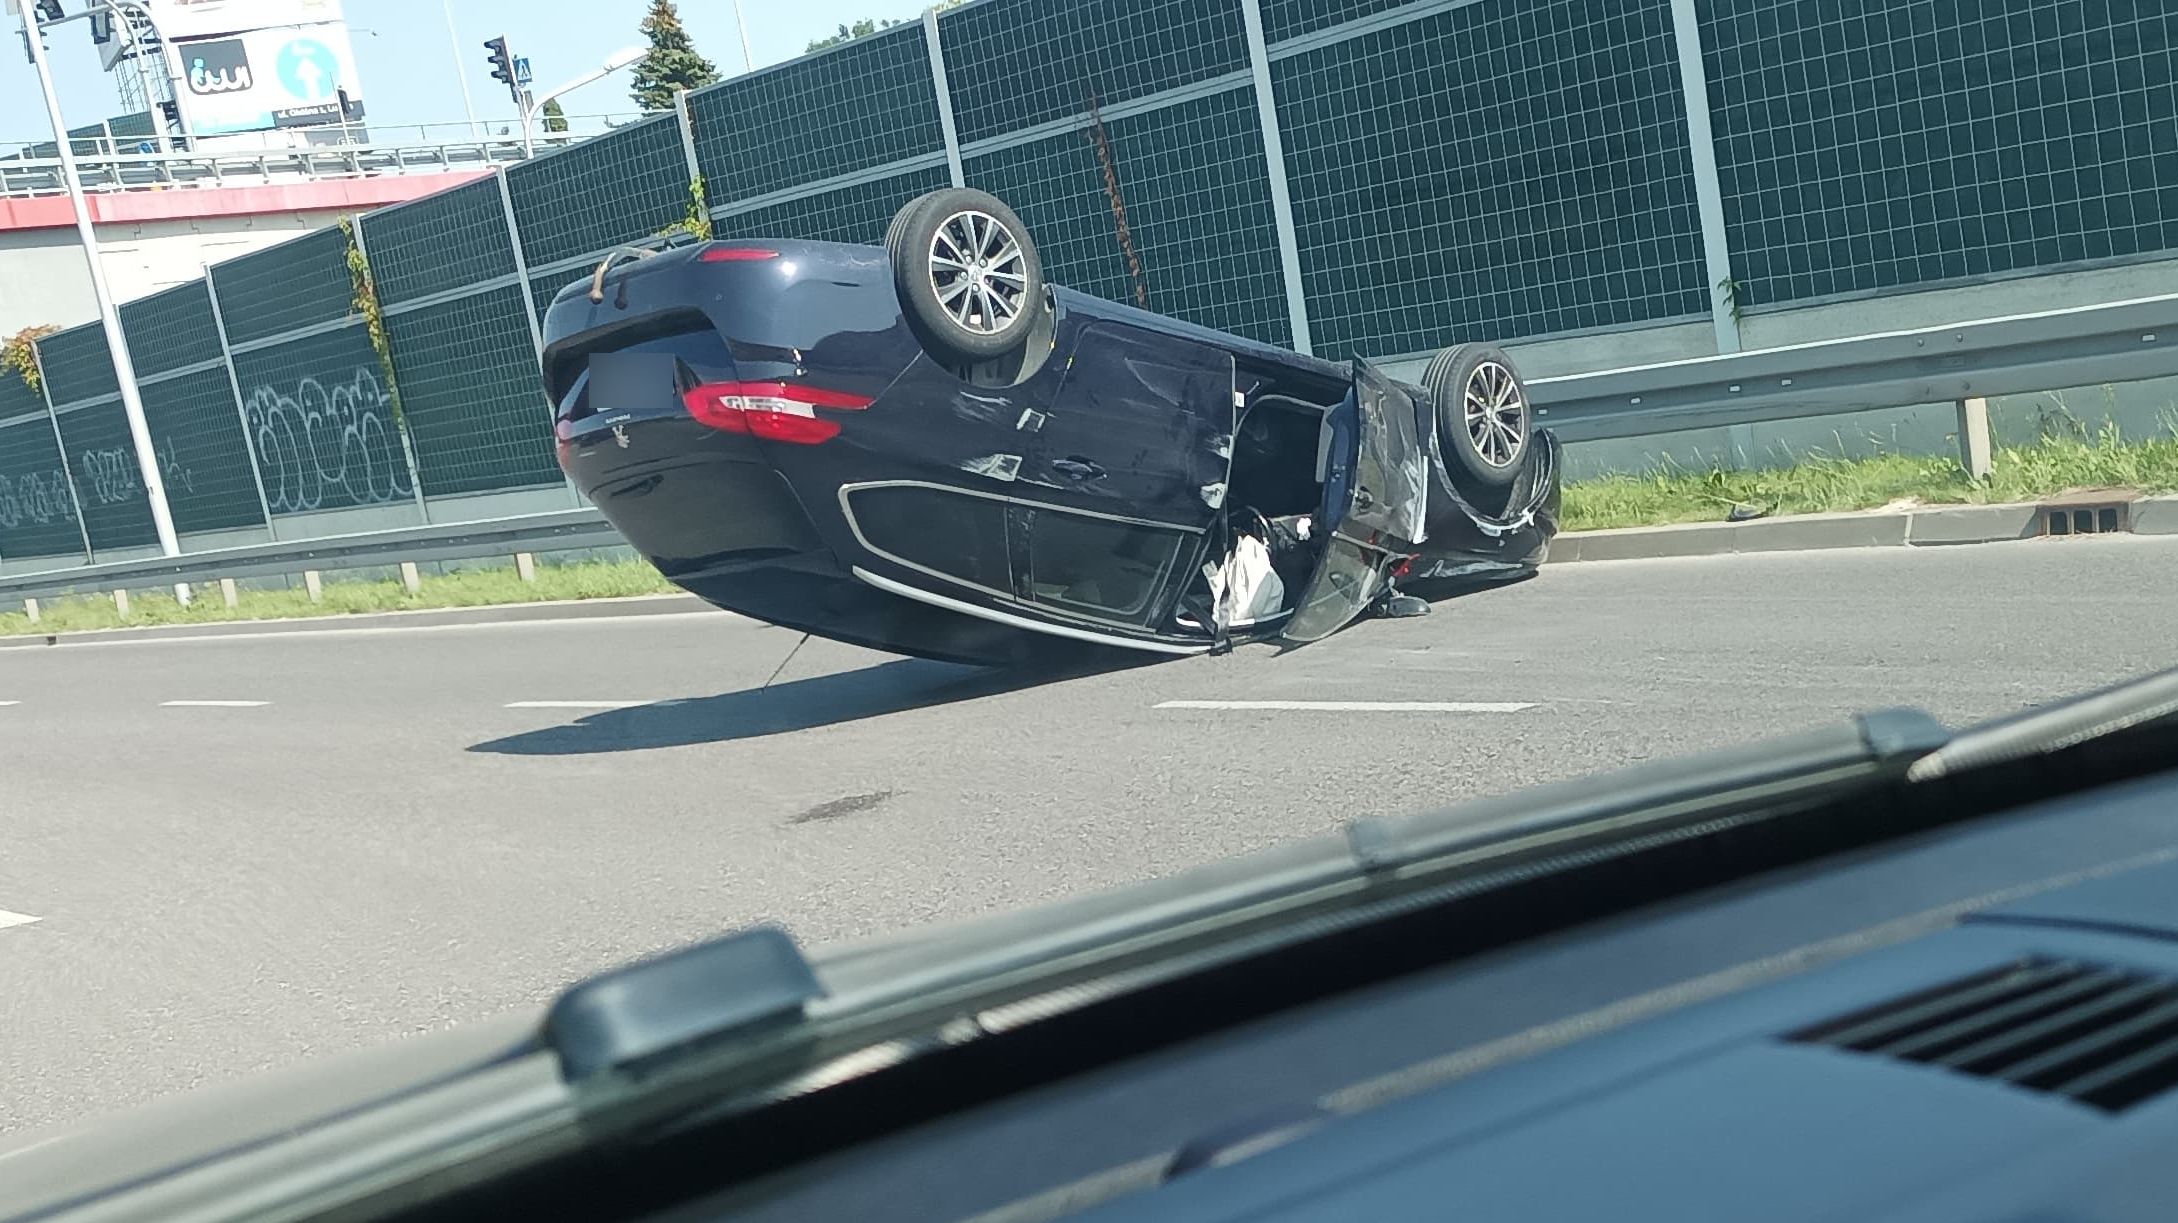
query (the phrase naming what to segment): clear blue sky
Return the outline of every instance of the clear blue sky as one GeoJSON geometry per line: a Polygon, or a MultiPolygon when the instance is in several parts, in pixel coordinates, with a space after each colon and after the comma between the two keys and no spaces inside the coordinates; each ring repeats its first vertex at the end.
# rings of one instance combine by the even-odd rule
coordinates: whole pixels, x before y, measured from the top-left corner
{"type": "MultiPolygon", "coordinates": [[[[459,44],[449,43],[443,0],[344,0],[370,120],[389,125],[463,120],[456,66],[466,75],[480,118],[505,120],[514,117],[506,89],[490,78],[482,42],[505,33],[517,54],[531,58],[537,89],[551,89],[598,66],[613,49],[642,42],[638,27],[649,0],[452,0],[459,44]]],[[[927,0],[741,0],[757,67],[800,55],[808,41],[861,18],[916,18],[927,0]]],[[[64,115],[71,127],[95,122],[119,111],[112,83],[98,63],[84,22],[65,25],[48,36],[64,115]]],[[[14,19],[0,19],[0,147],[49,138],[34,73],[22,54],[14,19]]],[[[742,70],[741,46],[730,0],[679,0],[681,15],[698,49],[729,76],[742,70]]],[[[571,115],[634,111],[623,72],[569,95],[562,101],[571,115]]],[[[83,0],[62,0],[68,13],[79,11],[83,0]]]]}

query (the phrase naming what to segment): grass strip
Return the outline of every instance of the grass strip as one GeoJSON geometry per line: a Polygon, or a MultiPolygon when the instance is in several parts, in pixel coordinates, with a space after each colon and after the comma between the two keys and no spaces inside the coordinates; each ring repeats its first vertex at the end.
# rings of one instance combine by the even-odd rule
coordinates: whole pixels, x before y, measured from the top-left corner
{"type": "Polygon", "coordinates": [[[1751,507],[1772,516],[1876,509],[1902,501],[1933,505],[2030,502],[2078,488],[2119,488],[2154,494],[2178,490],[2178,436],[2126,443],[2112,429],[2093,439],[2058,439],[2034,446],[1996,450],[1992,475],[1982,482],[1970,481],[1954,458],[1887,455],[1858,459],[1813,456],[1793,467],[1771,470],[1667,470],[1646,476],[1614,476],[1566,485],[1563,528],[1584,530],[1725,520],[1735,506],[1751,507]]]}
{"type": "Polygon", "coordinates": [[[22,611],[0,613],[0,634],[79,632],[87,630],[453,608],[535,602],[580,600],[668,593],[674,589],[650,564],[640,561],[601,561],[537,566],[535,582],[523,582],[512,567],[460,571],[444,575],[425,575],[420,592],[411,595],[398,580],[325,581],[320,602],[312,604],[303,589],[242,590],[236,608],[226,607],[216,584],[198,588],[192,604],[183,607],[166,591],[131,592],[129,617],[122,619],[110,595],[82,595],[41,602],[41,620],[33,625],[22,611]]]}

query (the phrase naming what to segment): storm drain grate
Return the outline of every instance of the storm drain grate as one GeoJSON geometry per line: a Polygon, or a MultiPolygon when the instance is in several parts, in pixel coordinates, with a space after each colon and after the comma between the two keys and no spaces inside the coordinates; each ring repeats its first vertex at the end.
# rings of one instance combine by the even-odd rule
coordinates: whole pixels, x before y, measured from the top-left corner
{"type": "Polygon", "coordinates": [[[1924,990],[1791,1034],[1790,1041],[1923,1064],[2069,1099],[2115,1113],[2178,1086],[2178,980],[2093,964],[2034,957],[1924,990]]]}
{"type": "Polygon", "coordinates": [[[2059,536],[2119,533],[2130,532],[2130,502],[2089,505],[2066,504],[2042,506],[2042,519],[2046,536],[2059,536]]]}

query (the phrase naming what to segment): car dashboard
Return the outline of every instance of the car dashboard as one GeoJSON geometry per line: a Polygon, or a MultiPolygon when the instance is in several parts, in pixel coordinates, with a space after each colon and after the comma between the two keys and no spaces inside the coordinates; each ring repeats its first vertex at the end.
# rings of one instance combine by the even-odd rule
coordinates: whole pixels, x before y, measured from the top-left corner
{"type": "Polygon", "coordinates": [[[2178,1065],[2178,781],[2166,775],[2057,801],[1612,919],[1351,993],[894,1134],[723,1196],[685,1203],[659,1218],[1158,1221],[1349,1219],[2140,1220],[2168,1218],[2178,1179],[2178,1065]]]}

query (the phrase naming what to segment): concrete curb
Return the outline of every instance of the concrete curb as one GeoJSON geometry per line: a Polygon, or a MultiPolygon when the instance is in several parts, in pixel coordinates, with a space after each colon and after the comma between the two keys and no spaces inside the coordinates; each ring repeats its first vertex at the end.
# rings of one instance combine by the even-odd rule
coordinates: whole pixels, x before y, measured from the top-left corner
{"type": "Polygon", "coordinates": [[[687,594],[493,605],[473,607],[262,620],[243,620],[201,624],[0,636],[0,649],[122,641],[147,641],[281,633],[304,633],[367,628],[400,628],[574,620],[674,614],[714,610],[708,604],[687,594]]]}
{"type": "MultiPolygon", "coordinates": [[[[1993,505],[1934,506],[1895,511],[1802,515],[1737,523],[1700,523],[1566,533],[1550,542],[1548,564],[1844,548],[1959,545],[2011,541],[2041,537],[2040,518],[2044,508],[2064,499],[2054,498],[2046,502],[1993,505]]],[[[2131,501],[2131,534],[2178,535],[2178,496],[2137,498],[2131,501]]],[[[2110,501],[2127,500],[2123,494],[2112,494],[2110,501]]]]}

